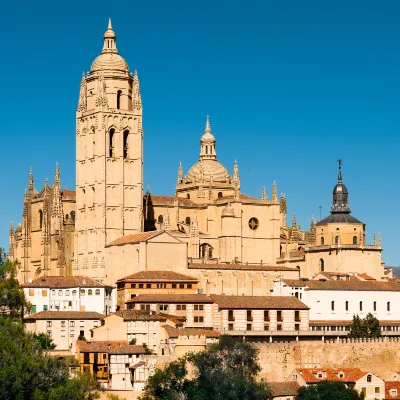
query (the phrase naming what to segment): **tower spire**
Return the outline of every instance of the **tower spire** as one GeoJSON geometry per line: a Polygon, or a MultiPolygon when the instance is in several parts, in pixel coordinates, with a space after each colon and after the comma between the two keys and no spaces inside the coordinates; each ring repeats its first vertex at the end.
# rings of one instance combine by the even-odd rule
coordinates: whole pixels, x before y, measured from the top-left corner
{"type": "Polygon", "coordinates": [[[210,125],[209,116],[207,116],[206,121],[205,132],[200,141],[201,147],[200,156],[200,160],[217,160],[216,151],[216,142],[215,138],[211,133],[211,129],[210,125]]]}
{"type": "Polygon", "coordinates": [[[28,189],[28,195],[30,195],[34,190],[34,179],[33,175],[32,168],[30,168],[29,180],[28,189]]]}
{"type": "Polygon", "coordinates": [[[348,192],[346,186],[342,182],[342,159],[338,159],[338,182],[335,186],[333,190],[333,200],[331,208],[331,213],[343,213],[348,214],[351,212],[350,207],[348,203],[348,192]]]}
{"type": "Polygon", "coordinates": [[[338,159],[337,162],[338,160],[338,183],[342,183],[342,174],[341,169],[342,163],[342,159],[338,159]]]}
{"type": "Polygon", "coordinates": [[[265,186],[263,186],[262,191],[262,200],[267,201],[268,199],[266,192],[265,186]]]}
{"type": "Polygon", "coordinates": [[[87,110],[87,89],[85,76],[83,71],[81,81],[79,98],[77,111],[79,111],[83,112],[87,110]]]}
{"type": "Polygon", "coordinates": [[[272,197],[271,199],[273,202],[277,202],[278,201],[277,196],[277,188],[276,181],[274,181],[273,186],[272,193],[272,197]]]}
{"type": "Polygon", "coordinates": [[[139,79],[137,70],[135,70],[132,85],[132,103],[133,109],[137,111],[141,111],[142,106],[142,102],[141,98],[140,89],[139,79]]]}
{"type": "Polygon", "coordinates": [[[209,117],[207,114],[206,121],[205,133],[211,134],[211,130],[210,125],[209,117]]]}
{"type": "Polygon", "coordinates": [[[116,45],[116,38],[117,38],[114,31],[112,27],[111,18],[109,18],[108,26],[106,31],[103,36],[104,40],[102,54],[107,53],[116,53],[117,55],[118,51],[116,45]]]}

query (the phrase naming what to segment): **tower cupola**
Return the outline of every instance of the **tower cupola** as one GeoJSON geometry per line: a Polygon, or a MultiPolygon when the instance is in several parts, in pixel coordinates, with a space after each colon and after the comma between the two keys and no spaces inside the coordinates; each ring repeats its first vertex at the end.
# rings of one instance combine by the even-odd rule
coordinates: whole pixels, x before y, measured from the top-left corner
{"type": "Polygon", "coordinates": [[[209,116],[207,116],[206,122],[205,133],[202,137],[200,142],[201,146],[200,153],[200,160],[217,160],[216,151],[216,142],[215,138],[211,133],[210,123],[209,120],[209,116]]]}
{"type": "Polygon", "coordinates": [[[341,172],[342,165],[342,161],[340,158],[338,161],[339,166],[338,175],[338,182],[335,186],[333,190],[333,200],[331,208],[331,213],[350,213],[350,207],[348,203],[348,191],[346,187],[342,182],[342,170],[341,172]]]}

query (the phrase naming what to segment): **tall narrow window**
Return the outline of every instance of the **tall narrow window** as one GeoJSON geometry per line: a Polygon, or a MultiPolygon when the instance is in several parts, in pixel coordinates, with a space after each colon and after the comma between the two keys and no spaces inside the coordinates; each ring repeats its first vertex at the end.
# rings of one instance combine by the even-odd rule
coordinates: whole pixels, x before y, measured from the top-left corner
{"type": "Polygon", "coordinates": [[[359,304],[360,311],[363,311],[363,304],[361,300],[359,304]]]}
{"type": "Polygon", "coordinates": [[[208,146],[206,146],[206,154],[208,154],[208,146]]]}
{"type": "Polygon", "coordinates": [[[41,210],[39,210],[39,219],[40,229],[42,229],[43,223],[43,211],[41,210]]]}
{"type": "Polygon", "coordinates": [[[185,221],[186,225],[190,225],[191,221],[190,217],[186,217],[185,221]]]}
{"type": "Polygon", "coordinates": [[[348,311],[349,309],[349,303],[347,300],[345,303],[345,310],[348,311]]]}
{"type": "Polygon", "coordinates": [[[324,237],[321,237],[321,245],[324,245],[324,237]]]}
{"type": "Polygon", "coordinates": [[[218,193],[217,197],[220,198],[224,197],[223,196],[222,192],[218,192],[218,193]]]}
{"type": "Polygon", "coordinates": [[[338,244],[339,242],[339,236],[336,236],[335,239],[335,244],[338,244]]]}
{"type": "Polygon", "coordinates": [[[324,260],[322,258],[319,260],[319,264],[320,272],[324,272],[324,260]]]}
{"type": "Polygon", "coordinates": [[[335,305],[334,301],[331,301],[331,310],[334,311],[335,309],[335,305]]]}
{"type": "Polygon", "coordinates": [[[163,217],[164,216],[160,215],[158,217],[158,223],[162,224],[163,222],[163,217]]]}
{"type": "Polygon", "coordinates": [[[125,130],[123,136],[123,156],[125,159],[128,158],[128,139],[129,131],[125,130]]]}
{"type": "Polygon", "coordinates": [[[113,129],[111,129],[109,133],[109,157],[113,157],[114,155],[114,138],[115,130],[113,129]]]}
{"type": "Polygon", "coordinates": [[[122,92],[121,90],[118,90],[117,95],[117,109],[120,109],[120,105],[122,92]]]}
{"type": "Polygon", "coordinates": [[[387,302],[387,311],[390,312],[390,302],[387,302]]]}
{"type": "Polygon", "coordinates": [[[377,304],[375,300],[373,303],[373,310],[376,311],[377,309],[377,304]]]}
{"type": "Polygon", "coordinates": [[[357,236],[353,236],[353,244],[357,244],[357,236]]]}

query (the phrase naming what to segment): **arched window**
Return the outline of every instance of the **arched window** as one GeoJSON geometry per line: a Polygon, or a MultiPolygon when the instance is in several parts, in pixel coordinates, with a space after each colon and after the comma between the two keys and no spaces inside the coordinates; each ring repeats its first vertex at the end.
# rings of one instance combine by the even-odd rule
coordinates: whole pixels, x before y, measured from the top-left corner
{"type": "Polygon", "coordinates": [[[367,382],[370,383],[372,382],[372,376],[371,375],[367,375],[367,382]]]}
{"type": "Polygon", "coordinates": [[[339,244],[339,236],[336,236],[335,239],[335,244],[339,244]]]}
{"type": "Polygon", "coordinates": [[[373,310],[376,311],[377,309],[377,304],[375,300],[373,303],[373,310]]]}
{"type": "Polygon", "coordinates": [[[109,157],[113,157],[114,155],[114,138],[115,130],[113,129],[111,129],[109,133],[109,157]]]}
{"type": "Polygon", "coordinates": [[[100,295],[100,289],[96,289],[95,291],[95,295],[98,296],[100,295]]]}
{"type": "Polygon", "coordinates": [[[387,311],[390,312],[390,302],[387,302],[387,311]]]}
{"type": "Polygon", "coordinates": [[[43,223],[43,211],[41,210],[39,210],[39,221],[40,229],[42,229],[43,223]]]}
{"type": "Polygon", "coordinates": [[[223,196],[222,192],[218,192],[218,193],[217,197],[220,198],[224,197],[223,196]]]}
{"type": "Polygon", "coordinates": [[[75,211],[71,211],[71,212],[70,214],[72,219],[75,223],[75,211]]]}
{"type": "Polygon", "coordinates": [[[85,295],[85,290],[83,289],[80,290],[80,295],[83,296],[85,295]]]}
{"type": "Polygon", "coordinates": [[[92,289],[89,289],[88,292],[88,296],[92,296],[92,289]]]}
{"type": "Polygon", "coordinates": [[[159,215],[158,218],[158,223],[162,224],[163,222],[163,215],[159,215]]]}
{"type": "Polygon", "coordinates": [[[297,292],[295,292],[295,297],[298,298],[299,297],[299,293],[297,292]]]}
{"type": "Polygon", "coordinates": [[[321,241],[321,243],[319,244],[324,245],[324,237],[321,237],[320,243],[321,241]]]}
{"type": "Polygon", "coordinates": [[[119,90],[117,92],[117,109],[120,109],[120,104],[122,92],[123,91],[119,90]]]}
{"type": "Polygon", "coordinates": [[[190,199],[190,194],[187,194],[187,199],[190,199]]]}
{"type": "Polygon", "coordinates": [[[206,243],[205,243],[200,246],[200,254],[201,258],[206,258],[208,257],[209,259],[213,258],[213,247],[210,245],[206,243]]]}
{"type": "Polygon", "coordinates": [[[76,296],[77,295],[77,291],[76,290],[72,290],[72,296],[76,296]]]}
{"type": "Polygon", "coordinates": [[[362,301],[360,301],[359,306],[360,311],[363,311],[363,305],[362,301]]]}
{"type": "Polygon", "coordinates": [[[128,141],[129,131],[127,130],[125,130],[123,134],[123,156],[125,159],[128,158],[128,141]]]}
{"type": "Polygon", "coordinates": [[[357,236],[353,236],[353,244],[357,244],[357,236]]]}
{"type": "Polygon", "coordinates": [[[319,261],[319,266],[320,272],[324,272],[324,260],[321,258],[319,261]]]}
{"type": "Polygon", "coordinates": [[[331,301],[331,310],[334,311],[335,309],[335,305],[334,301],[331,301]]]}
{"type": "Polygon", "coordinates": [[[186,217],[185,222],[187,225],[190,225],[191,221],[190,217],[186,217]]]}

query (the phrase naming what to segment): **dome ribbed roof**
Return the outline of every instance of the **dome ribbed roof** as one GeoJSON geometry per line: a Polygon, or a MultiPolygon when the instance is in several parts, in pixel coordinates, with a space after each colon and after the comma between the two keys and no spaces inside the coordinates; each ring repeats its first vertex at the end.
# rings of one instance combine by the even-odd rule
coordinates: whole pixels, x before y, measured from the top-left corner
{"type": "Polygon", "coordinates": [[[209,182],[211,177],[214,182],[228,182],[231,178],[226,168],[222,164],[215,160],[204,160],[196,163],[191,167],[186,176],[185,180],[190,182],[199,181],[201,169],[203,169],[203,174],[205,182],[209,182]]]}
{"type": "Polygon", "coordinates": [[[91,72],[101,70],[118,70],[128,72],[129,68],[127,62],[119,54],[115,53],[101,53],[93,62],[91,68],[91,72]]]}

